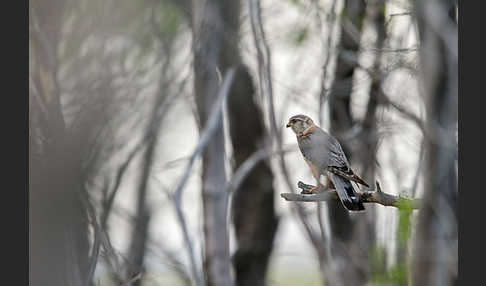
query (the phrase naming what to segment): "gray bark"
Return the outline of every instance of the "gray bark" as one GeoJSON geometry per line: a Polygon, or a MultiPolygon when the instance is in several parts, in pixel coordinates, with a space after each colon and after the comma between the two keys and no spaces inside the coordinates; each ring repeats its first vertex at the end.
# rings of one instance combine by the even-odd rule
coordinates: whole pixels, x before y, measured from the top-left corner
{"type": "Polygon", "coordinates": [[[455,159],[457,155],[457,103],[458,97],[457,82],[458,78],[457,37],[456,17],[448,11],[455,5],[454,1],[434,1],[416,1],[416,12],[421,42],[420,56],[421,64],[422,91],[426,102],[427,120],[426,126],[427,130],[426,142],[424,207],[419,214],[413,256],[412,280],[414,285],[455,285],[457,281],[457,230],[457,198],[458,194],[457,175],[455,159]]]}
{"type": "MultiPolygon", "coordinates": [[[[362,175],[365,181],[372,183],[375,181],[375,174],[377,158],[376,157],[379,139],[378,135],[376,114],[378,106],[378,98],[380,93],[383,75],[381,74],[382,50],[386,36],[385,23],[385,1],[381,0],[371,0],[367,1],[366,16],[371,23],[377,35],[375,46],[376,52],[373,66],[371,72],[371,84],[365,117],[361,125],[362,129],[359,139],[360,143],[356,157],[361,163],[363,167],[362,175]]],[[[359,253],[358,255],[354,254],[354,261],[361,272],[365,276],[363,281],[368,281],[372,276],[375,271],[379,271],[379,269],[372,269],[370,256],[374,250],[376,239],[376,210],[375,205],[366,204],[366,214],[355,218],[355,232],[353,236],[353,243],[351,249],[352,253],[359,253]]]]}
{"type": "MultiPolygon", "coordinates": [[[[150,120],[146,129],[146,133],[143,138],[146,147],[143,157],[143,165],[137,195],[136,211],[133,230],[132,232],[128,258],[128,265],[125,280],[129,279],[144,272],[144,261],[150,223],[151,214],[148,208],[147,195],[149,188],[149,183],[154,162],[157,156],[157,148],[159,141],[160,128],[163,118],[167,111],[170,104],[167,102],[170,98],[167,90],[168,82],[167,70],[170,66],[172,53],[172,41],[166,41],[163,46],[164,55],[161,56],[165,59],[162,70],[157,94],[150,115],[150,120]]],[[[132,284],[136,286],[141,285],[143,279],[135,279],[132,284]]]]}
{"type": "MultiPolygon", "coordinates": [[[[232,203],[232,217],[235,229],[237,249],[233,257],[236,285],[250,285],[254,286],[265,285],[265,275],[272,250],[273,242],[278,223],[274,208],[273,174],[267,160],[261,160],[253,167],[237,189],[233,192],[232,203]]],[[[227,28],[231,33],[224,36],[223,47],[221,59],[224,70],[232,66],[238,67],[228,100],[229,129],[233,148],[234,170],[236,170],[257,151],[264,147],[265,129],[263,115],[255,100],[255,88],[247,68],[242,62],[238,46],[239,38],[234,36],[239,31],[240,1],[223,1],[223,19],[227,28]]]]}
{"type": "MultiPolygon", "coordinates": [[[[267,161],[260,161],[251,171],[235,192],[233,196],[232,211],[238,248],[233,258],[237,285],[265,285],[265,276],[269,259],[273,247],[273,241],[278,223],[274,208],[273,174],[267,161]]],[[[250,77],[245,68],[241,68],[228,104],[230,123],[230,129],[234,153],[235,169],[239,167],[255,152],[259,149],[259,145],[263,145],[264,133],[263,118],[261,113],[252,98],[254,91],[250,77]]]]}
{"type": "MultiPolygon", "coordinates": [[[[355,42],[352,37],[346,29],[342,29],[336,66],[335,77],[331,87],[331,91],[329,95],[330,115],[331,124],[330,129],[331,133],[341,142],[341,146],[351,162],[352,155],[349,143],[342,139],[342,134],[352,128],[353,122],[350,105],[352,88],[352,81],[354,73],[355,65],[347,61],[344,53],[351,52],[357,53],[359,48],[359,43],[355,42]]],[[[334,237],[340,240],[345,241],[350,238],[352,227],[352,223],[346,210],[338,203],[334,203],[330,205],[330,217],[331,229],[334,237]]],[[[344,14],[354,23],[356,27],[361,27],[361,20],[365,14],[365,5],[363,1],[359,0],[346,0],[344,8],[344,14]]]]}
{"type": "MultiPolygon", "coordinates": [[[[338,50],[335,77],[329,95],[330,117],[330,132],[340,141],[341,145],[349,160],[351,161],[353,156],[350,145],[347,141],[342,139],[344,134],[352,128],[353,124],[353,119],[350,106],[352,89],[352,81],[354,73],[355,64],[346,59],[350,53],[357,55],[359,48],[359,38],[362,27],[362,22],[366,13],[366,6],[364,1],[360,0],[346,0],[343,7],[342,28],[338,50]],[[346,25],[346,21],[352,24],[355,30],[346,25]]],[[[338,201],[333,201],[328,203],[328,208],[330,227],[331,231],[330,235],[331,253],[335,268],[336,276],[342,279],[338,282],[342,285],[362,285],[365,280],[365,275],[358,265],[353,264],[353,258],[349,246],[352,241],[354,226],[355,226],[348,213],[338,201]]]]}
{"type": "MultiPolygon", "coordinates": [[[[376,189],[363,191],[358,194],[360,202],[367,203],[371,203],[394,207],[401,209],[419,209],[423,203],[420,199],[408,198],[394,195],[383,192],[378,182],[376,182],[376,189]]],[[[319,189],[316,194],[308,194],[302,193],[298,194],[294,193],[281,193],[280,196],[288,201],[310,202],[333,201],[339,199],[335,190],[325,189],[319,189]]],[[[307,192],[315,186],[303,183],[299,181],[298,186],[303,191],[307,191],[307,192]]]]}
{"type": "Polygon", "coordinates": [[[61,110],[57,80],[57,53],[63,16],[64,2],[52,0],[40,3],[33,1],[29,3],[29,33],[32,56],[33,68],[29,70],[29,189],[29,247],[30,251],[29,262],[29,285],[87,285],[86,277],[89,261],[89,248],[86,210],[80,198],[84,182],[82,166],[82,155],[86,153],[85,147],[88,130],[81,130],[77,133],[68,133],[61,110]]]}
{"type": "MultiPolygon", "coordinates": [[[[221,113],[219,120],[219,127],[203,154],[202,194],[204,229],[204,270],[206,285],[233,285],[231,274],[231,264],[229,250],[229,233],[227,219],[229,194],[224,191],[226,180],[224,150],[224,133],[221,113]]],[[[217,71],[222,69],[220,56],[223,50],[223,38],[225,26],[223,20],[223,1],[209,0],[207,1],[193,1],[192,6],[193,44],[194,54],[195,86],[197,109],[201,126],[206,125],[212,105],[216,102],[219,87],[217,71]]]]}

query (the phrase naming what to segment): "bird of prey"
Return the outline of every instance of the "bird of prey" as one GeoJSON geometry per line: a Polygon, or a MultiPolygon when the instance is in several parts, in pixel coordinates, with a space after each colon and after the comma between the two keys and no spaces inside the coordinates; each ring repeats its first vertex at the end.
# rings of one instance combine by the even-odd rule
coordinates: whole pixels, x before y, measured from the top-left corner
{"type": "Polygon", "coordinates": [[[369,188],[369,185],[353,172],[338,140],[323,130],[313,122],[311,118],[305,115],[295,115],[290,118],[286,126],[291,128],[296,133],[299,148],[311,170],[313,176],[317,181],[317,186],[308,191],[311,193],[320,187],[334,187],[341,201],[345,208],[351,211],[359,211],[364,210],[364,206],[352,185],[351,181],[361,184],[369,188]],[[320,175],[327,176],[329,185],[325,186],[320,183],[320,175]]]}

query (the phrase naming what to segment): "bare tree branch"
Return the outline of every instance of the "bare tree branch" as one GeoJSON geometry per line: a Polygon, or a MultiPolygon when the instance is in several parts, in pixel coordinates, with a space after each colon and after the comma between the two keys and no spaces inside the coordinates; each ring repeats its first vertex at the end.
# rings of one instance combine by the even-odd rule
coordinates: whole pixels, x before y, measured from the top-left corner
{"type": "MultiPolygon", "coordinates": [[[[408,198],[385,193],[381,189],[379,182],[376,182],[376,191],[367,191],[359,193],[358,192],[360,201],[364,203],[374,203],[382,205],[395,207],[400,209],[404,208],[419,209],[422,203],[421,199],[408,198]]],[[[288,201],[309,202],[332,201],[339,200],[335,190],[326,189],[316,194],[311,194],[281,193],[281,197],[288,201]]],[[[298,185],[304,192],[309,190],[315,186],[312,185],[304,184],[303,182],[299,181],[298,185]]]]}
{"type": "Polygon", "coordinates": [[[385,106],[389,106],[393,108],[408,119],[415,123],[417,127],[421,130],[425,137],[426,135],[427,137],[427,130],[424,123],[424,120],[419,117],[412,112],[408,110],[407,109],[407,108],[397,103],[390,99],[388,95],[384,92],[382,88],[380,88],[377,92],[377,99],[381,104],[385,106]]]}
{"type": "Polygon", "coordinates": [[[222,86],[218,95],[218,99],[213,106],[207,124],[200,137],[199,143],[196,147],[184,172],[179,184],[174,192],[177,199],[179,200],[182,196],[182,192],[186,182],[189,176],[193,166],[196,160],[209,142],[212,136],[222,122],[220,116],[219,116],[222,112],[222,107],[223,103],[228,95],[234,75],[235,71],[234,69],[229,69],[226,74],[222,86]]]}
{"type": "Polygon", "coordinates": [[[294,151],[290,149],[296,149],[293,145],[292,148],[286,148],[279,152],[275,152],[269,153],[263,148],[256,151],[247,158],[236,170],[233,175],[231,179],[226,186],[226,191],[230,193],[239,188],[241,184],[249,174],[257,165],[261,161],[275,155],[284,154],[291,151],[294,151]]]}
{"type": "MultiPolygon", "coordinates": [[[[322,67],[321,86],[319,97],[319,123],[322,125],[324,121],[324,116],[323,107],[328,95],[328,90],[327,86],[328,74],[329,67],[331,62],[333,46],[335,30],[337,28],[336,21],[336,14],[335,9],[338,1],[333,1],[327,17],[328,24],[331,26],[330,30],[328,33],[327,38],[322,40],[323,48],[325,45],[326,58],[324,63],[322,67]]],[[[314,0],[311,2],[315,7],[317,15],[318,23],[320,30],[324,29],[323,28],[323,22],[320,16],[320,7],[318,1],[314,0]]]]}
{"type": "Polygon", "coordinates": [[[100,225],[97,220],[96,212],[92,204],[89,200],[86,190],[83,190],[80,195],[81,195],[82,201],[88,213],[91,220],[91,224],[93,225],[94,239],[92,249],[92,253],[90,254],[88,271],[86,275],[85,285],[88,286],[92,283],[92,281],[98,260],[101,244],[101,231],[100,225]]]}
{"type": "MultiPolygon", "coordinates": [[[[276,122],[273,98],[271,64],[271,57],[270,50],[266,41],[261,15],[260,2],[255,0],[249,0],[249,10],[250,20],[254,41],[255,47],[257,51],[258,69],[258,75],[260,86],[260,93],[268,99],[268,108],[270,123],[270,134],[275,138],[277,150],[280,156],[278,161],[287,187],[291,192],[292,188],[289,174],[283,154],[282,149],[282,137],[276,122]]],[[[314,232],[306,218],[305,210],[298,204],[294,204],[295,210],[308,235],[311,242],[315,248],[322,266],[326,260],[326,252],[322,242],[318,237],[318,235],[314,232]]],[[[272,138],[269,138],[268,144],[272,144],[272,138]]]]}

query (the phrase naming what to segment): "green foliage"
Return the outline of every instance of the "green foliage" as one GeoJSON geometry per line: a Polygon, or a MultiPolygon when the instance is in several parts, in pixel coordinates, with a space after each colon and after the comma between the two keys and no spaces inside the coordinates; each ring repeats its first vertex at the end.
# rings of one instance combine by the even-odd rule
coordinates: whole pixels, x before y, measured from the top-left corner
{"type": "Polygon", "coordinates": [[[152,7],[148,8],[147,15],[148,20],[137,23],[137,32],[136,39],[140,46],[140,49],[138,54],[137,61],[140,61],[153,50],[154,46],[158,43],[165,45],[172,42],[178,34],[179,28],[183,22],[184,19],[179,7],[168,1],[161,1],[161,2],[152,7]]]}
{"type": "Polygon", "coordinates": [[[365,17],[364,13],[360,15],[353,15],[349,13],[348,12],[346,9],[342,9],[340,15],[341,18],[343,19],[347,18],[352,23],[360,30],[362,29],[365,18],[365,17]]]}
{"type": "MultiPolygon", "coordinates": [[[[388,269],[386,269],[386,249],[383,247],[377,247],[373,249],[371,257],[372,281],[373,285],[407,285],[408,281],[408,276],[409,270],[406,262],[401,262],[392,266],[388,269]]],[[[412,210],[410,202],[404,200],[400,202],[398,218],[397,237],[398,242],[402,248],[407,248],[409,237],[410,239],[410,225],[412,210]]]]}
{"type": "Polygon", "coordinates": [[[412,206],[410,201],[405,200],[401,200],[399,203],[398,225],[397,230],[397,234],[398,242],[405,246],[406,246],[407,243],[410,235],[410,224],[412,212],[413,211],[412,206]]]}
{"type": "Polygon", "coordinates": [[[183,16],[180,10],[180,8],[171,3],[164,3],[168,1],[164,1],[159,8],[160,18],[159,23],[160,33],[162,37],[166,37],[173,38],[177,33],[179,27],[183,21],[183,16]]]}
{"type": "Polygon", "coordinates": [[[409,273],[408,265],[405,263],[402,263],[395,265],[388,271],[389,275],[390,281],[394,282],[394,284],[399,285],[406,285],[407,283],[408,271],[409,273]]]}
{"type": "Polygon", "coordinates": [[[388,270],[380,273],[376,273],[372,278],[372,285],[407,285],[408,268],[406,264],[402,263],[401,264],[397,264],[393,266],[388,270]]]}
{"type": "Polygon", "coordinates": [[[296,43],[299,45],[303,43],[308,37],[309,32],[307,28],[304,27],[298,31],[296,39],[296,43]]]}
{"type": "Polygon", "coordinates": [[[298,28],[290,33],[291,42],[296,46],[298,46],[302,44],[308,39],[309,33],[309,29],[306,27],[300,27],[302,28],[298,28]]]}
{"type": "Polygon", "coordinates": [[[379,12],[384,16],[386,16],[386,12],[387,4],[386,6],[385,2],[384,2],[380,4],[381,11],[379,12]]]}
{"type": "MultiPolygon", "coordinates": [[[[170,42],[177,36],[179,28],[184,21],[182,12],[178,6],[168,1],[146,2],[142,1],[120,0],[115,1],[111,0],[81,0],[74,3],[67,11],[65,17],[65,38],[60,50],[60,56],[64,59],[68,59],[79,57],[82,47],[92,40],[100,40],[106,37],[121,36],[127,37],[133,40],[132,51],[138,51],[139,57],[144,57],[154,50],[154,46],[158,41],[170,42]]],[[[100,53],[97,49],[95,53],[100,53]]]]}
{"type": "Polygon", "coordinates": [[[373,281],[377,279],[380,280],[387,274],[386,265],[386,260],[387,252],[385,247],[381,246],[377,246],[372,249],[370,257],[370,263],[371,267],[372,279],[373,281]]]}
{"type": "Polygon", "coordinates": [[[301,9],[305,7],[305,3],[303,1],[299,0],[289,0],[289,2],[293,5],[298,8],[302,8],[301,9]]]}

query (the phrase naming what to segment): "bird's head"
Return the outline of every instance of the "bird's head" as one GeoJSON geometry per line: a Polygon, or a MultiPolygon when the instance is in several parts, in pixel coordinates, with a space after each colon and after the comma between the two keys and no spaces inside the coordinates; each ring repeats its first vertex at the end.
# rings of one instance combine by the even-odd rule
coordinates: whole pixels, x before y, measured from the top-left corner
{"type": "Polygon", "coordinates": [[[292,116],[289,120],[286,126],[287,127],[291,127],[295,134],[297,134],[301,133],[305,130],[311,126],[315,125],[314,124],[313,120],[309,117],[308,116],[299,114],[299,115],[292,116]]]}

